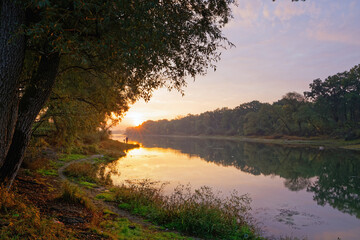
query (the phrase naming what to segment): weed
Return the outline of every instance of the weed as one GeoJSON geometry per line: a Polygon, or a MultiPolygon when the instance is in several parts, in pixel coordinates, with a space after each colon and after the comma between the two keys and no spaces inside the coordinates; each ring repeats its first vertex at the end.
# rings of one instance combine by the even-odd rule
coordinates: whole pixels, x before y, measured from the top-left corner
{"type": "Polygon", "coordinates": [[[49,159],[42,156],[39,156],[32,158],[28,156],[24,159],[24,167],[27,169],[33,170],[37,170],[43,168],[48,168],[49,166],[49,159]]]}
{"type": "Polygon", "coordinates": [[[95,206],[89,198],[85,196],[85,195],[77,186],[66,181],[67,182],[63,182],[61,199],[69,203],[79,204],[83,206],[92,212],[96,212],[96,208],[95,206]]]}
{"type": "Polygon", "coordinates": [[[113,193],[101,193],[97,195],[96,196],[97,199],[102,199],[106,201],[115,201],[115,197],[113,193]]]}
{"type": "Polygon", "coordinates": [[[97,184],[84,181],[80,181],[79,183],[80,185],[85,187],[91,189],[97,186],[97,184]]]}
{"type": "Polygon", "coordinates": [[[60,161],[67,162],[80,159],[84,158],[87,156],[80,154],[61,154],[58,159],[60,161]]]}
{"type": "Polygon", "coordinates": [[[51,160],[49,162],[50,167],[55,168],[53,169],[57,169],[63,166],[65,164],[62,162],[58,162],[51,160]]]}
{"type": "Polygon", "coordinates": [[[28,202],[24,197],[13,192],[9,192],[4,188],[0,187],[0,221],[1,225],[0,232],[0,239],[69,239],[73,238],[73,233],[65,228],[62,224],[57,223],[52,219],[41,217],[39,210],[28,202]]]}
{"type": "Polygon", "coordinates": [[[139,240],[148,239],[161,240],[174,239],[178,240],[185,239],[190,239],[180,235],[176,233],[168,232],[158,232],[142,228],[140,225],[135,224],[131,222],[125,218],[116,218],[112,220],[106,220],[100,223],[101,228],[108,232],[108,236],[114,239],[131,240],[139,240]]]}
{"type": "Polygon", "coordinates": [[[103,212],[103,214],[111,215],[115,215],[116,217],[117,214],[108,209],[104,209],[103,212]]]}
{"type": "Polygon", "coordinates": [[[83,183],[83,185],[87,185],[87,187],[93,187],[96,185],[90,185],[92,184],[96,184],[111,185],[112,182],[109,173],[105,174],[105,165],[102,163],[107,163],[107,162],[112,160],[111,158],[105,157],[103,158],[97,159],[94,164],[87,162],[80,162],[74,163],[70,165],[65,169],[64,173],[75,181],[81,184],[83,183]],[[88,184],[85,183],[87,182],[88,184]]]}
{"type": "Polygon", "coordinates": [[[213,192],[211,188],[207,187],[202,187],[192,192],[190,186],[179,185],[171,196],[163,196],[162,191],[164,185],[157,182],[146,181],[128,182],[122,186],[115,189],[115,198],[121,208],[129,210],[167,228],[175,229],[182,232],[206,238],[235,239],[262,239],[256,236],[254,228],[249,222],[250,218],[248,213],[250,209],[249,205],[251,200],[247,195],[240,195],[236,192],[233,192],[230,197],[224,199],[213,192]]]}
{"type": "Polygon", "coordinates": [[[88,162],[77,162],[79,163],[74,163],[70,165],[65,169],[64,173],[69,177],[71,177],[78,181],[79,181],[94,183],[97,181],[96,171],[97,172],[96,166],[88,162]]]}
{"type": "Polygon", "coordinates": [[[38,169],[37,172],[38,173],[44,176],[57,176],[58,174],[58,172],[54,169],[45,169],[41,168],[43,169],[38,169]]]}

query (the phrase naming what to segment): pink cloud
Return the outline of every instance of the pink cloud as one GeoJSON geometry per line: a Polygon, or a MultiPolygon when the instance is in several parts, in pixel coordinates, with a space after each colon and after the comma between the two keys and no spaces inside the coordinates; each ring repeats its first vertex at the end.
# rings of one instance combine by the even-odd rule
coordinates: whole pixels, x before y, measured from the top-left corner
{"type": "Polygon", "coordinates": [[[348,44],[353,45],[360,45],[360,33],[354,34],[354,32],[347,32],[346,30],[342,29],[340,30],[336,29],[332,29],[319,27],[319,28],[313,31],[309,29],[309,33],[310,37],[314,38],[317,40],[321,41],[336,42],[348,44]]]}

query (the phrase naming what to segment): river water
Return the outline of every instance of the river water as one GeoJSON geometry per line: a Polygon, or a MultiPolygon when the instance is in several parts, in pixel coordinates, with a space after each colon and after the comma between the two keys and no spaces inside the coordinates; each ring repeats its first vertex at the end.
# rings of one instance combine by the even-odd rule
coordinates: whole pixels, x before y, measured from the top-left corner
{"type": "MultiPolygon", "coordinates": [[[[126,180],[148,179],[170,183],[164,192],[169,194],[176,185],[190,183],[193,189],[206,185],[211,187],[216,191],[221,191],[224,196],[229,194],[232,190],[236,190],[240,193],[248,193],[252,200],[252,214],[264,232],[265,236],[273,237],[288,236],[318,240],[327,239],[355,240],[360,239],[360,152],[347,150],[289,147],[234,141],[202,139],[179,137],[144,137],[140,139],[130,139],[141,144],[140,148],[128,151],[126,156],[113,163],[111,167],[119,173],[112,175],[113,184],[121,184],[126,180]]],[[[124,139],[115,135],[115,139],[124,139]]]]}

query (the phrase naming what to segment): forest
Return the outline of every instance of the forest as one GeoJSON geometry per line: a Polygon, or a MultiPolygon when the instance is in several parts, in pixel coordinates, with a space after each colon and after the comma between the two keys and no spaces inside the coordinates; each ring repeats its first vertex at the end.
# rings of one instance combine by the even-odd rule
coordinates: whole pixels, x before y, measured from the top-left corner
{"type": "Polygon", "coordinates": [[[155,121],[149,120],[136,127],[131,127],[126,129],[126,134],[131,135],[206,135],[245,136],[271,136],[278,137],[286,135],[293,136],[309,137],[314,136],[324,136],[339,137],[349,140],[360,138],[360,65],[356,65],[348,71],[342,72],[328,77],[324,80],[316,79],[309,85],[310,89],[302,94],[295,92],[290,92],[286,94],[279,100],[272,103],[262,103],[256,100],[242,104],[232,109],[224,108],[214,110],[195,115],[191,114],[171,120],[166,119],[155,121]]]}

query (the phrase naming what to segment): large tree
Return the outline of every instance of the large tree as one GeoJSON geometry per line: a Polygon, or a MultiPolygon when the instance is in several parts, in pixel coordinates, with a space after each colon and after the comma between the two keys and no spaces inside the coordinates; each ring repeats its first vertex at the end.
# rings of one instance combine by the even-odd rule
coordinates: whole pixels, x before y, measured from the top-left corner
{"type": "Polygon", "coordinates": [[[30,138],[34,121],[38,117],[40,112],[47,111],[44,107],[56,81],[60,77],[59,72],[64,73],[85,71],[94,77],[111,83],[120,96],[120,106],[126,106],[140,98],[148,99],[154,89],[163,86],[180,90],[185,84],[186,77],[206,73],[206,69],[219,59],[219,48],[231,45],[220,31],[231,16],[230,5],[234,0],[181,0],[177,1],[163,0],[115,0],[111,1],[99,0],[2,0],[0,22],[0,176],[0,180],[10,186],[22,162],[23,156],[30,138]]]}

